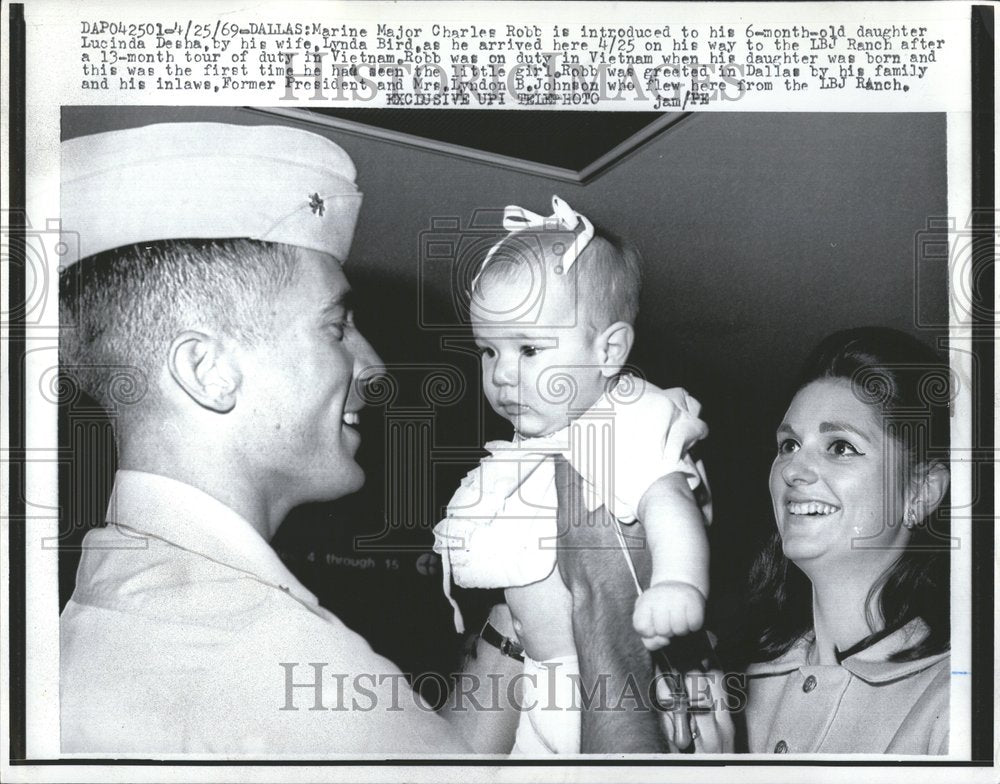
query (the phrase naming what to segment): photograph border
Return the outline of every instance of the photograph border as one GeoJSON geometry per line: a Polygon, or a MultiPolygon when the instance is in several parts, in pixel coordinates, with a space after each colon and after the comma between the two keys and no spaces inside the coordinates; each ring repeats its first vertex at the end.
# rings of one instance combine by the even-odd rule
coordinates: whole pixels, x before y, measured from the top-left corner
{"type": "MultiPolygon", "coordinates": [[[[623,759],[522,760],[484,758],[367,760],[363,758],[291,760],[273,759],[113,759],[70,757],[59,759],[26,759],[25,648],[27,592],[25,578],[26,516],[24,463],[27,456],[23,357],[28,347],[23,305],[27,294],[23,263],[7,265],[11,322],[7,327],[8,447],[5,458],[8,477],[9,638],[8,659],[10,688],[8,698],[10,738],[9,761],[12,766],[257,766],[278,767],[425,766],[598,767],[623,766],[623,759]]],[[[994,476],[988,465],[997,458],[994,446],[994,396],[989,389],[978,389],[973,403],[974,463],[972,491],[972,690],[971,759],[967,761],[902,760],[800,759],[748,758],[744,755],[708,759],[662,758],[628,758],[628,767],[703,767],[760,766],[783,767],[977,767],[994,765],[994,569],[995,537],[994,476]]],[[[972,150],[972,231],[974,247],[971,344],[981,384],[988,384],[994,379],[995,339],[993,278],[996,255],[995,192],[995,150],[993,6],[974,6],[971,16],[972,150]]],[[[26,233],[25,186],[25,28],[23,3],[11,3],[7,23],[9,98],[8,124],[10,213],[7,217],[11,258],[23,258],[26,233]]]]}

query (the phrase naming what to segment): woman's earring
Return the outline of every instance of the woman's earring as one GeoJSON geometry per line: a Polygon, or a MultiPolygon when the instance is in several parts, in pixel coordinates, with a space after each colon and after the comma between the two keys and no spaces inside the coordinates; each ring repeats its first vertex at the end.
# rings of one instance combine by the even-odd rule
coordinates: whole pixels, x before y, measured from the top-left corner
{"type": "Polygon", "coordinates": [[[917,522],[915,510],[913,508],[909,508],[906,513],[904,520],[904,527],[911,530],[915,527],[917,522]]]}

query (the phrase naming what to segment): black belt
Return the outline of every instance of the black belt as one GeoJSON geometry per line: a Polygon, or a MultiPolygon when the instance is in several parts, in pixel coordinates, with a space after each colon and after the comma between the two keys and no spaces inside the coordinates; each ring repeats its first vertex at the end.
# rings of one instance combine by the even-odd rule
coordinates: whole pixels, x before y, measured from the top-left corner
{"type": "Polygon", "coordinates": [[[487,620],[479,634],[480,638],[485,642],[495,647],[504,655],[524,663],[524,650],[522,646],[510,638],[502,634],[491,624],[487,620]]]}

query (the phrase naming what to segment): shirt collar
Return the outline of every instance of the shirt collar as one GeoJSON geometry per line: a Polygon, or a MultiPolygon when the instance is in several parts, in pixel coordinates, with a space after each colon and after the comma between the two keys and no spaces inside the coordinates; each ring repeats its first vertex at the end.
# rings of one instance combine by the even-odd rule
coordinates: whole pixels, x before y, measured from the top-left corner
{"type": "Polygon", "coordinates": [[[242,572],[289,593],[307,605],[318,605],[318,599],[300,583],[285,566],[272,548],[249,522],[223,503],[197,488],[164,476],[134,470],[118,470],[106,517],[108,523],[127,527],[242,572]]]}
{"type": "MultiPolygon", "coordinates": [[[[899,629],[870,646],[843,660],[840,666],[869,683],[881,683],[895,680],[926,668],[950,655],[947,651],[936,655],[911,661],[895,662],[887,661],[891,655],[916,643],[928,634],[928,627],[922,619],[916,617],[899,629]]],[[[752,664],[746,669],[749,675],[758,676],[784,674],[806,666],[818,666],[814,632],[810,631],[797,640],[789,650],[772,661],[752,664]]]]}

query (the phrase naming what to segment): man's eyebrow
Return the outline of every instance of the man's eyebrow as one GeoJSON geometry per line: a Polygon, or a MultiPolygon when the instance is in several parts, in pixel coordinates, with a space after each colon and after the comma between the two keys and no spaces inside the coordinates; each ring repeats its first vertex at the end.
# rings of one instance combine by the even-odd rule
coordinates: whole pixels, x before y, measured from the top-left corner
{"type": "Polygon", "coordinates": [[[354,311],[354,298],[353,291],[349,289],[345,290],[328,301],[321,309],[321,314],[325,315],[338,310],[354,311]]]}
{"type": "Polygon", "coordinates": [[[822,422],[819,427],[819,433],[840,432],[849,432],[859,436],[869,442],[872,440],[870,435],[866,432],[850,424],[842,422],[822,422]]]}
{"type": "Polygon", "coordinates": [[[787,423],[783,423],[777,428],[776,435],[788,435],[793,436],[797,435],[792,427],[787,423]]]}

